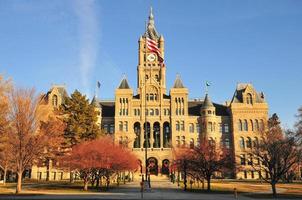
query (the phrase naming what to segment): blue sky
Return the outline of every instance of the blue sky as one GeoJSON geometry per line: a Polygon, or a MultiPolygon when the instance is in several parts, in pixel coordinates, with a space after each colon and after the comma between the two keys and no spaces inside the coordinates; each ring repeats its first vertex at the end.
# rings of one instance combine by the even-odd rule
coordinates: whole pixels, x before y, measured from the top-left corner
{"type": "Polygon", "coordinates": [[[136,89],[137,43],[139,36],[143,33],[150,6],[153,6],[157,30],[164,36],[166,44],[165,49],[165,59],[167,70],[167,84],[169,89],[173,83],[176,75],[180,74],[185,85],[189,90],[191,98],[200,98],[204,96],[204,83],[207,79],[212,83],[210,94],[214,102],[221,103],[232,98],[237,82],[251,82],[258,91],[264,91],[270,106],[270,113],[278,113],[285,127],[292,127],[298,107],[302,105],[302,93],[300,88],[302,83],[302,1],[296,0],[236,0],[224,1],[220,0],[196,1],[191,0],[157,1],[134,0],[128,1],[109,0],[105,1],[79,0],[28,1],[0,0],[0,72],[7,77],[12,77],[16,85],[24,87],[35,87],[38,92],[45,92],[54,84],[66,84],[68,91],[72,92],[76,88],[89,96],[93,95],[96,81],[100,81],[102,85],[100,91],[101,98],[114,98],[114,91],[125,73],[132,87],[136,89]]]}

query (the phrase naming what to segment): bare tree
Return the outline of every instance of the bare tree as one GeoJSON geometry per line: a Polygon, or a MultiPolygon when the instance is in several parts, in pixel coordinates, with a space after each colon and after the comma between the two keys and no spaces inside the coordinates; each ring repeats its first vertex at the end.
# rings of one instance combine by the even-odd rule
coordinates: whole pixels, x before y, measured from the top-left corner
{"type": "Polygon", "coordinates": [[[16,89],[11,92],[9,99],[9,111],[8,118],[10,122],[10,132],[9,136],[8,141],[11,151],[11,158],[10,162],[13,170],[17,173],[18,177],[17,183],[16,192],[17,193],[21,192],[22,186],[22,176],[24,171],[28,168],[30,168],[34,161],[42,157],[45,151],[52,140],[52,131],[40,131],[39,126],[40,124],[38,120],[39,119],[38,112],[38,100],[33,89],[29,90],[25,89],[16,89]]]}
{"type": "Polygon", "coordinates": [[[9,127],[8,115],[9,109],[9,105],[8,96],[9,92],[11,89],[11,84],[10,80],[5,80],[0,74],[0,168],[4,171],[3,178],[4,176],[3,182],[5,185],[6,181],[6,176],[9,165],[9,155],[10,149],[8,145],[7,146],[9,127]]]}
{"type": "Polygon", "coordinates": [[[271,184],[273,195],[275,197],[277,196],[276,185],[292,168],[296,164],[298,163],[302,155],[301,151],[298,147],[296,141],[293,137],[287,137],[283,132],[281,128],[278,116],[275,114],[268,120],[268,126],[267,130],[263,134],[263,139],[258,146],[255,147],[252,151],[253,157],[259,160],[258,164],[253,162],[252,163],[253,168],[261,172],[265,172],[268,176],[264,176],[260,173],[262,179],[271,184]]]}

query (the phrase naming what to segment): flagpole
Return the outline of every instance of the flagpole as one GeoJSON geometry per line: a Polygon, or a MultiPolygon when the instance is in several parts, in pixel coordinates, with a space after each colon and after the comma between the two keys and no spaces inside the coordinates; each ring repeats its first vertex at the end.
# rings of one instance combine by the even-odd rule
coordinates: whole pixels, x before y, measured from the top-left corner
{"type": "MultiPolygon", "coordinates": [[[[146,74],[145,76],[145,96],[144,94],[145,102],[145,134],[145,180],[148,181],[148,152],[147,154],[149,141],[148,135],[147,126],[147,97],[147,90],[146,92],[147,86],[146,88],[147,83],[146,74]]],[[[145,50],[144,61],[146,65],[147,59],[146,60],[147,55],[147,24],[145,21],[145,50]]]]}

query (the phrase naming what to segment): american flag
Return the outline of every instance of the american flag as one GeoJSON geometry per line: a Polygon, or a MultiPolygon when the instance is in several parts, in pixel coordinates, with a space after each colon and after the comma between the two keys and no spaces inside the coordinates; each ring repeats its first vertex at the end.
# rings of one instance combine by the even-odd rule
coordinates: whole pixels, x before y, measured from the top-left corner
{"type": "Polygon", "coordinates": [[[159,59],[159,62],[162,63],[163,63],[164,60],[162,56],[161,55],[160,51],[158,47],[158,45],[156,41],[151,39],[152,38],[146,37],[146,41],[148,50],[154,53],[156,53],[159,59]]]}

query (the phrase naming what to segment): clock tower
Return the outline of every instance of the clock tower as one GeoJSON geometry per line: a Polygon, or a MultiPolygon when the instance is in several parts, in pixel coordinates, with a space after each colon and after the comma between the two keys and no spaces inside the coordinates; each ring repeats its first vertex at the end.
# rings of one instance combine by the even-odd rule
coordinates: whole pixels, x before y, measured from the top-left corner
{"type": "Polygon", "coordinates": [[[156,30],[154,22],[154,18],[153,13],[151,8],[145,33],[140,37],[138,43],[139,45],[138,52],[137,83],[138,87],[137,89],[137,93],[148,98],[148,94],[157,101],[160,101],[164,94],[166,94],[166,79],[165,75],[166,71],[165,66],[162,59],[164,58],[164,40],[163,36],[159,34],[156,30]],[[148,38],[155,42],[159,51],[158,53],[153,52],[148,48],[147,43],[148,38]]]}

